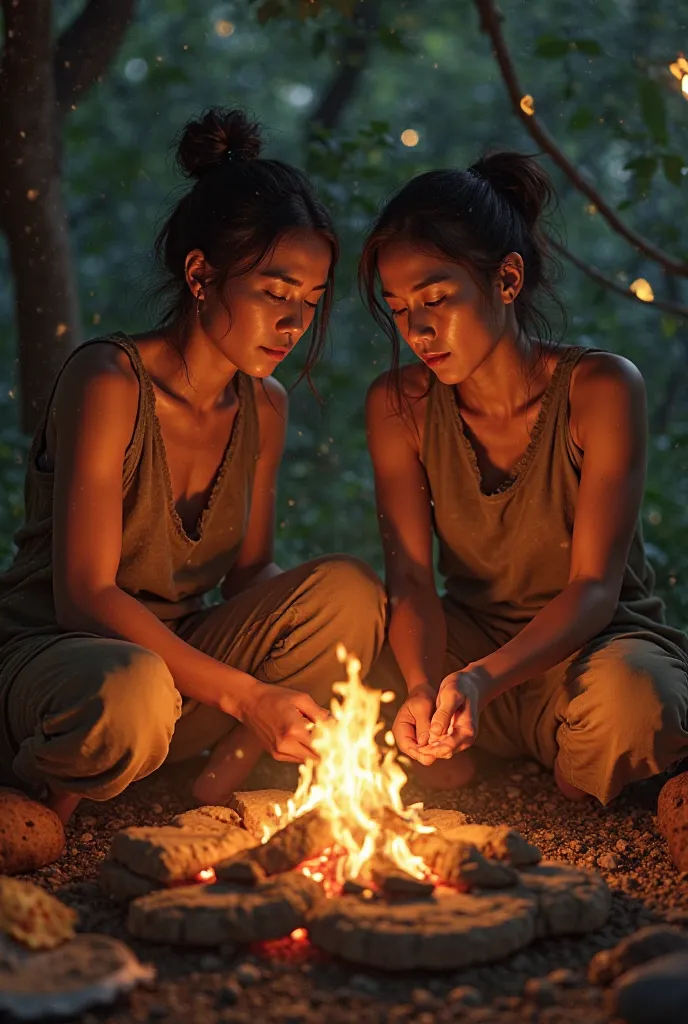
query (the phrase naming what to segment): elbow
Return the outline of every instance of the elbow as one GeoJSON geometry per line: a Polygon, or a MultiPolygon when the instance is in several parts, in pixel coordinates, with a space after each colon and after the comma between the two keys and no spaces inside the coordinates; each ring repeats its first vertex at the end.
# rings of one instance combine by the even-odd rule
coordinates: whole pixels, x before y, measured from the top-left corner
{"type": "Polygon", "coordinates": [[[100,592],[86,586],[71,586],[59,585],[54,580],[53,587],[54,603],[57,623],[60,628],[72,632],[94,632],[94,612],[98,605],[100,592]]]}
{"type": "Polygon", "coordinates": [[[590,577],[578,577],[571,580],[583,588],[585,608],[592,623],[595,633],[602,631],[612,621],[618,605],[622,582],[590,577]]]}

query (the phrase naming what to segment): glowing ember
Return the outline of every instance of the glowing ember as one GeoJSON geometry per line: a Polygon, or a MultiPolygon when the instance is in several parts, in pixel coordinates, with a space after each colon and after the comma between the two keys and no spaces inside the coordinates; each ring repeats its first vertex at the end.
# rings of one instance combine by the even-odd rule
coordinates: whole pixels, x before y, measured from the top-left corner
{"type": "Polygon", "coordinates": [[[382,756],[375,737],[385,726],[378,721],[381,702],[391,702],[395,695],[368,689],[360,682],[360,662],[339,645],[337,651],[338,660],[346,663],[348,681],[334,683],[330,718],[315,725],[312,744],[319,757],[319,762],[309,761],[301,766],[299,784],[285,811],[275,806],[277,824],[265,828],[263,842],[290,821],[316,808],[330,822],[335,846],[300,866],[302,871],[320,882],[330,895],[340,890],[346,879],[366,878],[366,867],[375,856],[385,856],[399,869],[419,879],[429,878],[430,873],[422,859],[412,853],[402,833],[435,832],[433,828],[423,825],[419,814],[422,804],[404,808],[400,795],[407,776],[396,760],[396,748],[390,748],[382,756]]]}
{"type": "Polygon", "coordinates": [[[520,108],[527,116],[533,116],[535,112],[535,106],[533,97],[528,94],[522,97],[520,101],[520,108]]]}
{"type": "Polygon", "coordinates": [[[629,287],[639,300],[646,302],[652,302],[654,299],[654,294],[650,284],[645,278],[639,278],[632,282],[629,287]]]}
{"type": "Polygon", "coordinates": [[[196,876],[196,881],[202,883],[208,883],[215,882],[216,878],[215,871],[211,866],[200,870],[196,876]]]}
{"type": "Polygon", "coordinates": [[[295,941],[303,941],[307,940],[308,936],[307,930],[301,927],[293,930],[290,934],[290,938],[295,941]]]}

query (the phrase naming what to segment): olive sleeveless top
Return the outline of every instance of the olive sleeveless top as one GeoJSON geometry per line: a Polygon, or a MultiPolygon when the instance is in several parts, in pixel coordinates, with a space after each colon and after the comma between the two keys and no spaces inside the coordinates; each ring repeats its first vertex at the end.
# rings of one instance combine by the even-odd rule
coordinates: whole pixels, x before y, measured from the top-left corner
{"type": "MultiPolygon", "coordinates": [[[[484,493],[475,451],[467,436],[452,387],[435,382],[427,398],[422,458],[430,487],[435,531],[439,542],[439,571],[445,580],[449,612],[454,602],[501,644],[509,640],[567,585],[583,454],[573,440],[569,427],[569,384],[575,363],[590,349],[569,346],[563,350],[546,389],[528,447],[503,484],[493,493],[484,493]]],[[[653,593],[654,575],[645,555],[640,522],[632,542],[616,612],[605,633],[649,631],[666,639],[688,654],[688,640],[682,632],[665,625],[663,602],[653,593]]]]}
{"type": "MultiPolygon", "coordinates": [[[[220,582],[235,562],[248,522],[256,463],[259,452],[259,425],[252,379],[239,371],[234,378],[239,404],[230,437],[194,537],[187,535],[175,507],[163,438],[156,413],[154,386],[134,342],[122,333],[85,343],[107,341],[125,350],[140,384],[139,403],[135,428],[124,458],[122,482],[122,549],[116,580],[117,586],[144,604],[162,620],[171,621],[202,606],[203,596],[220,582]]],[[[0,666],[18,645],[32,637],[49,637],[61,632],[57,624],[52,588],[52,546],[53,474],[41,468],[48,411],[52,403],[52,395],[30,449],[25,484],[25,523],[15,537],[17,552],[11,568],[0,576],[0,666]]]]}

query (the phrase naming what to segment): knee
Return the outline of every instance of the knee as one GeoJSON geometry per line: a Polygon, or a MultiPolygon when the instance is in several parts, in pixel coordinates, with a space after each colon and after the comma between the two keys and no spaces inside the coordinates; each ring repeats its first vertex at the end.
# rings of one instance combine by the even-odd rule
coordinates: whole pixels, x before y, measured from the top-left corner
{"type": "Polygon", "coordinates": [[[577,727],[597,736],[601,744],[623,749],[630,754],[648,749],[648,744],[658,749],[682,736],[684,744],[688,741],[688,677],[685,667],[661,649],[644,641],[629,639],[615,641],[612,649],[606,651],[595,666],[583,692],[572,701],[567,718],[575,733],[577,727]]]}
{"type": "Polygon", "coordinates": [[[363,561],[353,556],[338,554],[320,558],[313,563],[312,578],[314,584],[322,594],[322,598],[332,610],[357,617],[368,615],[384,619],[386,604],[386,597],[383,583],[371,567],[363,561]]]}
{"type": "Polygon", "coordinates": [[[175,687],[172,676],[164,660],[153,652],[135,644],[121,643],[116,656],[116,664],[109,665],[104,673],[97,700],[111,732],[136,744],[145,743],[150,737],[156,744],[165,737],[168,745],[181,710],[181,696],[175,687]]]}

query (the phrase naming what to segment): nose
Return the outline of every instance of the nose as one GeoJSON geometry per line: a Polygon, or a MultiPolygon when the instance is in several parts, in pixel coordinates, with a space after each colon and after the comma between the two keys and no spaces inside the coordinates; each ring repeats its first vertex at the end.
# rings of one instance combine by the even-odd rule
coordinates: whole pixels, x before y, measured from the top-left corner
{"type": "Polygon", "coordinates": [[[408,340],[410,344],[423,344],[434,339],[436,333],[434,328],[428,319],[427,312],[423,307],[416,311],[409,311],[408,318],[408,340]]]}
{"type": "Polygon", "coordinates": [[[278,321],[277,328],[280,333],[293,336],[297,339],[304,333],[305,328],[302,303],[294,303],[278,321]]]}

